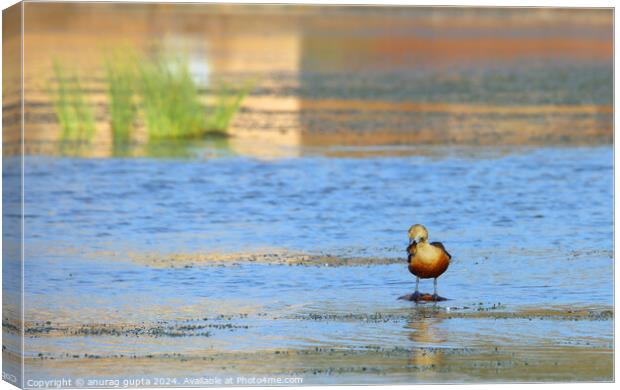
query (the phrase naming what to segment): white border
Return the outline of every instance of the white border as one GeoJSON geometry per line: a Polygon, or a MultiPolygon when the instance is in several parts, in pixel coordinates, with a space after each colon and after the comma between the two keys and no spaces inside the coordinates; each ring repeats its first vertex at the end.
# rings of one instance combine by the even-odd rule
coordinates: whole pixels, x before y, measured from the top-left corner
{"type": "MultiPolygon", "coordinates": [[[[542,0],[537,1],[531,0],[514,1],[482,0],[471,1],[463,0],[427,0],[423,1],[391,0],[384,1],[374,0],[339,0],[335,1],[325,0],[316,0],[310,1],[298,0],[288,1],[230,0],[226,1],[218,0],[205,1],[191,0],[180,1],[168,0],[160,3],[235,3],[258,4],[295,4],[354,5],[407,5],[430,6],[471,6],[494,7],[554,7],[615,8],[615,1],[603,0],[592,0],[588,1],[572,0],[556,1],[542,0]]],[[[482,384],[470,385],[458,385],[464,388],[486,389],[514,389],[522,386],[526,386],[531,389],[579,389],[583,386],[602,388],[616,387],[613,383],[604,384],[580,383],[570,384],[513,384],[491,385],[482,384]]],[[[620,187],[617,180],[615,167],[620,166],[620,155],[616,153],[615,134],[615,125],[618,119],[618,113],[615,107],[615,97],[619,91],[615,76],[618,69],[616,63],[616,50],[618,39],[618,33],[614,27],[614,171],[614,258],[617,239],[615,232],[615,223],[618,219],[619,213],[615,195],[620,187]]],[[[446,389],[456,385],[395,385],[388,388],[399,389],[446,389]]],[[[18,2],[14,0],[0,0],[2,10],[18,2]]],[[[6,382],[0,381],[0,390],[16,388],[6,382]]],[[[23,130],[24,110],[22,94],[22,152],[24,151],[23,130]]],[[[294,387],[309,390],[322,389],[326,387],[312,386],[294,387]]],[[[618,269],[614,265],[614,299],[616,295],[615,282],[618,276],[618,269]]],[[[359,389],[359,386],[338,386],[338,389],[348,390],[359,389]]],[[[615,336],[618,331],[618,322],[614,321],[615,330],[614,335],[614,357],[615,355],[615,336]]],[[[238,387],[235,389],[274,389],[269,387],[252,387],[242,388],[238,387]]],[[[141,0],[135,0],[136,3],[153,3],[157,1],[141,0]]],[[[618,360],[614,359],[615,369],[614,374],[618,372],[618,360]]],[[[23,21],[24,13],[22,9],[22,38],[24,28],[23,21]]],[[[0,195],[2,192],[2,179],[0,175],[0,195]]],[[[128,1],[112,0],[104,2],[126,2],[128,1]]],[[[22,176],[24,172],[24,162],[22,158],[22,176]]],[[[22,220],[22,241],[24,232],[24,225],[22,220]]],[[[69,2],[84,2],[77,0],[65,0],[69,2]]],[[[22,310],[23,306],[23,282],[22,284],[22,310]]],[[[1,220],[0,222],[0,237],[2,232],[1,220]]],[[[24,185],[24,177],[22,177],[22,190],[24,185]]],[[[24,248],[22,244],[22,260],[24,253],[24,248]]],[[[22,88],[24,83],[22,71],[22,88]]],[[[24,209],[22,197],[22,214],[24,209]]],[[[22,65],[24,60],[22,49],[22,65]]],[[[0,131],[0,145],[2,136],[0,131]]],[[[22,275],[23,273],[23,260],[22,262],[22,275]]],[[[31,0],[25,2],[36,2],[31,0]]],[[[0,61],[2,55],[0,50],[0,61]]],[[[387,388],[389,386],[378,386],[387,388]]]]}

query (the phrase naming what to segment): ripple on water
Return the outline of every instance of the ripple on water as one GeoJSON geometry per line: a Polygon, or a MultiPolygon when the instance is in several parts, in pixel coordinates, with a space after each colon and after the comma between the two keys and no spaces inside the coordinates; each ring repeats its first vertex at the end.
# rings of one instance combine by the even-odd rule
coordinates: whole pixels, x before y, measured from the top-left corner
{"type": "MultiPolygon", "coordinates": [[[[56,322],[156,323],[163,319],[177,329],[187,318],[200,327],[203,319],[227,311],[250,316],[231,320],[230,324],[249,328],[209,329],[213,336],[160,341],[146,345],[143,350],[193,351],[208,348],[303,348],[314,345],[447,346],[458,348],[474,345],[484,338],[488,343],[507,344],[529,337],[535,343],[564,343],[569,339],[600,346],[612,339],[610,321],[561,319],[562,327],[543,313],[530,315],[538,324],[532,328],[529,316],[484,317],[477,309],[500,304],[504,312],[517,313],[520,307],[610,307],[613,301],[612,190],[612,149],[602,147],[529,149],[513,153],[474,157],[455,154],[438,157],[329,158],[317,156],[269,162],[233,157],[210,161],[180,160],[92,160],[28,157],[29,185],[26,207],[30,216],[26,233],[26,315],[32,320],[51,318],[56,322]],[[396,298],[413,290],[415,281],[405,268],[406,228],[415,221],[431,227],[431,238],[443,241],[454,256],[449,271],[439,279],[439,292],[451,300],[438,305],[442,316],[396,298]],[[449,317],[445,308],[460,308],[449,317]]],[[[83,337],[64,335],[61,340],[31,339],[32,349],[50,351],[62,344],[69,350],[85,347],[83,337]]],[[[117,348],[119,341],[108,335],[87,348],[117,348]]],[[[432,281],[422,281],[421,291],[432,291],[432,281]]]]}

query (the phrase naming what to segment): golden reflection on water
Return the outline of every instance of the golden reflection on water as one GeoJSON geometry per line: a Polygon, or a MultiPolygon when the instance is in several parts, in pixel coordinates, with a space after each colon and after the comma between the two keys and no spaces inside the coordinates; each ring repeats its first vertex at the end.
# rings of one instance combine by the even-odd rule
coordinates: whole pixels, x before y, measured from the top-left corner
{"type": "MultiPolygon", "coordinates": [[[[428,306],[417,305],[415,309],[416,313],[416,320],[407,323],[406,329],[411,331],[408,337],[416,347],[427,347],[440,346],[450,341],[448,338],[448,333],[442,329],[441,323],[446,319],[436,316],[438,306],[434,305],[428,306]]],[[[408,363],[412,366],[436,367],[441,365],[444,359],[442,351],[423,348],[414,350],[408,363]]]]}
{"type": "MultiPolygon", "coordinates": [[[[107,119],[107,98],[101,65],[104,48],[131,46],[150,54],[155,49],[188,56],[192,73],[202,87],[210,87],[219,80],[241,82],[249,78],[258,80],[252,95],[245,99],[230,129],[231,138],[227,146],[233,153],[263,158],[295,157],[301,154],[304,146],[423,144],[529,145],[610,143],[612,138],[611,101],[562,103],[561,98],[573,99],[571,85],[580,81],[567,79],[557,99],[534,104],[512,100],[500,103],[491,97],[479,101],[450,95],[465,85],[480,83],[479,75],[496,74],[512,69],[545,69],[549,72],[575,67],[605,72],[611,67],[613,18],[609,10],[496,9],[272,6],[161,4],[106,4],[26,3],[24,52],[25,64],[26,149],[28,153],[58,153],[45,142],[58,142],[60,133],[46,92],[53,57],[79,68],[96,109],[98,123],[93,145],[78,154],[100,157],[115,155],[107,119]],[[426,75],[441,74],[438,83],[447,83],[436,101],[424,101],[436,91],[418,95],[399,91],[412,82],[407,77],[416,74],[421,81],[426,75]],[[376,76],[385,75],[395,85],[391,88],[376,76]]],[[[19,127],[7,126],[5,133],[5,154],[15,153],[19,127]]],[[[17,117],[19,95],[5,90],[5,116],[17,117]]],[[[214,98],[210,89],[203,96],[205,104],[214,98]]],[[[17,75],[5,72],[5,80],[15,79],[17,75]]],[[[6,45],[15,51],[17,43],[15,39],[6,45]]],[[[136,136],[141,143],[145,141],[144,130],[136,136]]],[[[500,82],[495,88],[513,88],[500,82]]]]}

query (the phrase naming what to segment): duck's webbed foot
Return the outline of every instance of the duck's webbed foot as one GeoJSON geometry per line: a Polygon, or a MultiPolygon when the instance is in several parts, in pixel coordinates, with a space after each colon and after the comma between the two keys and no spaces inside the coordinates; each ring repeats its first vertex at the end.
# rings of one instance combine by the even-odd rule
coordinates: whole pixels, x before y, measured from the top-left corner
{"type": "Polygon", "coordinates": [[[449,300],[447,298],[440,296],[436,294],[433,294],[431,297],[433,302],[438,302],[445,301],[449,300]]]}
{"type": "Polygon", "coordinates": [[[415,292],[411,294],[407,294],[402,296],[397,299],[401,300],[404,300],[416,302],[420,301],[424,295],[416,291],[415,292]]]}

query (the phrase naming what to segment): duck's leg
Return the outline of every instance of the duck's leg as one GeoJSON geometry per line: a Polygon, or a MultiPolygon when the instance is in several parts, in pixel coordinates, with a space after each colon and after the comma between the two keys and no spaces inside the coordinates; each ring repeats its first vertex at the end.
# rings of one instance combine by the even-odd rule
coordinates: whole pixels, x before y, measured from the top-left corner
{"type": "Polygon", "coordinates": [[[416,284],[415,291],[411,298],[412,300],[417,302],[420,297],[419,288],[419,277],[416,277],[416,284]]]}
{"type": "Polygon", "coordinates": [[[434,278],[434,289],[433,300],[436,301],[437,301],[438,296],[437,293],[437,278],[434,278]]]}

